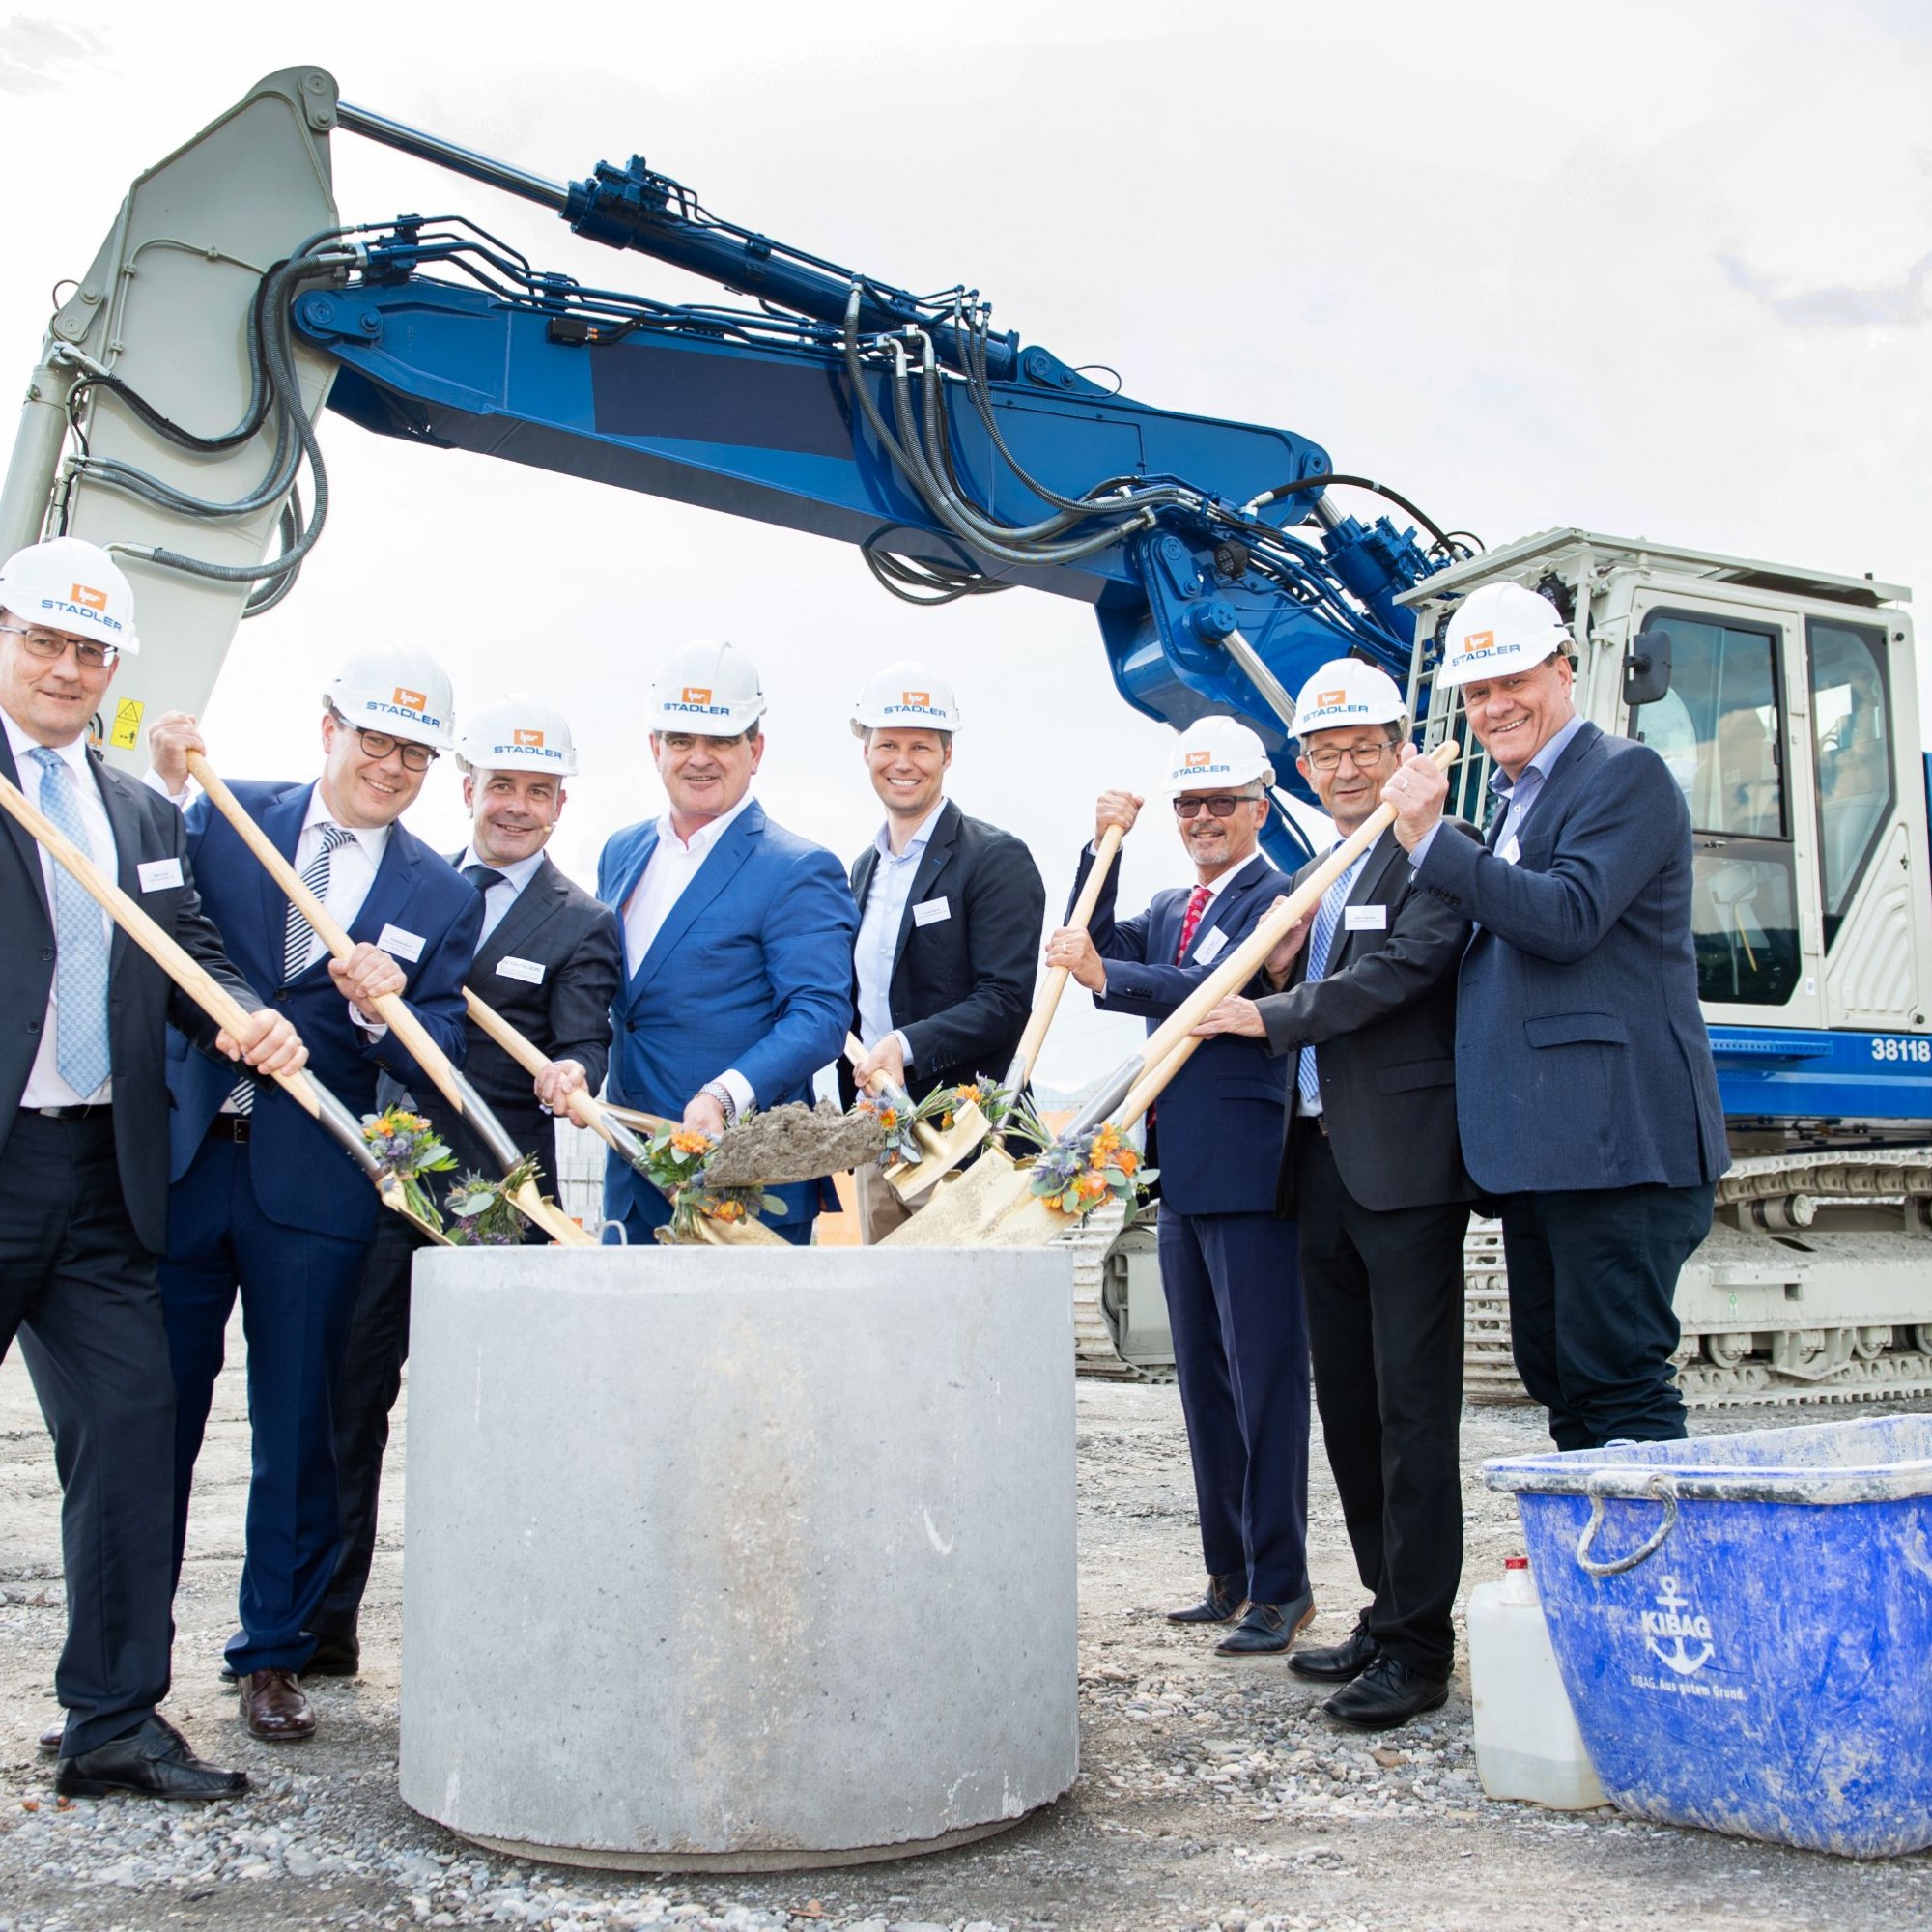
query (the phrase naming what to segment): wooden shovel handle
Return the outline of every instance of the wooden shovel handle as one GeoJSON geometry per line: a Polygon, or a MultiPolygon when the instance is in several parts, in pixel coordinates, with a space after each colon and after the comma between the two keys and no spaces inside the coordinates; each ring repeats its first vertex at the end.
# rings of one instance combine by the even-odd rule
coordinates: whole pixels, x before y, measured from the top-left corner
{"type": "MultiPolygon", "coordinates": [[[[1192,1030],[1224,998],[1243,987],[1288,931],[1316,908],[1332,884],[1373,845],[1395,820],[1394,807],[1383,804],[1278,906],[1264,916],[1256,927],[1149,1038],[1143,1057],[1143,1069],[1115,1119],[1122,1128],[1136,1122],[1203,1041],[1192,1030]]],[[[1426,754],[1445,772],[1461,753],[1456,741],[1446,739],[1426,754]]]]}
{"type": "MultiPolygon", "coordinates": [[[[1048,1032],[1072,969],[1063,966],[1050,969],[1036,1001],[1035,1006],[1009,1070],[1007,1085],[1015,1093],[1024,1087],[1048,1032]]],[[[1111,823],[1102,835],[1086,880],[1065,923],[1069,928],[1085,932],[1125,834],[1123,827],[1111,823]]]]}
{"type": "MultiPolygon", "coordinates": [[[[470,1020],[533,1079],[543,1073],[552,1063],[526,1036],[468,987],[463,988],[470,1020]]],[[[567,1097],[571,1117],[581,1125],[598,1134],[634,1164],[645,1157],[643,1149],[622,1123],[612,1120],[609,1111],[584,1089],[577,1089],[567,1097]]]]}
{"type": "MultiPolygon", "coordinates": [[[[185,755],[188,770],[232,827],[337,959],[347,959],[354,951],[354,941],[239,802],[201,753],[191,751],[185,755]]],[[[402,997],[384,995],[373,1003],[384,1021],[459,1115],[472,1122],[508,1171],[515,1147],[402,997]]],[[[574,1245],[592,1245],[591,1237],[526,1186],[510,1195],[513,1205],[560,1241],[574,1245]]]]}

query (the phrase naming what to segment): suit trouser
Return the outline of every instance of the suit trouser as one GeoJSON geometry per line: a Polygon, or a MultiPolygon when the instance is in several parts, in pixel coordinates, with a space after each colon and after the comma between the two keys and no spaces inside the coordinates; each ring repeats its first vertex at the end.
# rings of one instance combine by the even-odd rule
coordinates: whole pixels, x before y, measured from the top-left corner
{"type": "Polygon", "coordinates": [[[1711,1229],[1714,1187],[1654,1186],[1519,1194],[1504,1202],[1502,1218],[1515,1361],[1530,1395],[1548,1408],[1551,1436],[1560,1450],[1599,1447],[1613,1439],[1662,1440],[1685,1437],[1684,1407],[1669,1366],[1681,1335],[1673,1298],[1682,1264],[1711,1229]]]}
{"type": "Polygon", "coordinates": [[[300,1669],[314,1649],[313,1622],[335,1567],[341,1530],[333,1443],[332,1390],[368,1239],[352,1240],[272,1223],[259,1207],[249,1174],[249,1146],[210,1135],[171,1192],[169,1242],[158,1277],[178,1396],[175,1452],[174,1552],[177,1577],[184,1550],[192,1476],[223,1358],[225,1325],[240,1292],[246,1341],[252,1467],[239,1608],[241,1632],[228,1641],[226,1662],[240,1675],[270,1667],[300,1669]]]}
{"type": "Polygon", "coordinates": [[[154,1258],[142,1245],[126,1211],[109,1114],[63,1122],[21,1111],[4,1141],[5,1188],[0,1188],[0,1359],[15,1332],[53,1442],[63,1494],[62,1538],[68,1629],[54,1682],[67,1717],[62,1754],[72,1757],[138,1728],[169,1690],[171,1640],[169,1524],[175,1402],[154,1258]]]}
{"type": "Polygon", "coordinates": [[[1267,1213],[1185,1216],[1163,1203],[1158,1221],[1158,1251],[1195,1482],[1205,1565],[1209,1575],[1242,1577],[1251,1601],[1280,1604],[1306,1591],[1306,1501],[1309,1425],[1309,1354],[1298,1277],[1295,1225],[1267,1213]]]}
{"type": "Polygon", "coordinates": [[[1294,1196],[1299,1212],[1301,1275],[1324,1441],[1361,1580],[1375,1595],[1364,1620],[1378,1646],[1427,1678],[1446,1679],[1454,1663],[1452,1613],[1463,1560],[1459,1452],[1463,1350],[1463,1243],[1470,1209],[1464,1202],[1379,1211],[1361,1207],[1343,1183],[1328,1138],[1305,1117],[1293,1126],[1294,1196]]]}

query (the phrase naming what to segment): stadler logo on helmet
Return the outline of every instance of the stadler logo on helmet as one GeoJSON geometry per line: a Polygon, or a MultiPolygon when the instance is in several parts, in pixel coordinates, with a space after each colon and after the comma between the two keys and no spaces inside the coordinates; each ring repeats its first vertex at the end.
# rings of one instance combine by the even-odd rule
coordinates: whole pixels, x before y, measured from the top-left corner
{"type": "Polygon", "coordinates": [[[497,741],[490,749],[492,754],[500,755],[518,753],[537,755],[547,761],[562,763],[565,755],[561,750],[546,747],[542,731],[514,730],[510,742],[497,741]]]}
{"type": "Polygon", "coordinates": [[[427,709],[427,694],[398,686],[392,690],[392,703],[399,707],[419,712],[427,709]]]}
{"type": "Polygon", "coordinates": [[[108,594],[103,590],[78,583],[72,583],[70,597],[42,596],[39,607],[43,611],[86,619],[91,626],[119,632],[126,628],[124,624],[107,611],[108,594]]]}
{"type": "Polygon", "coordinates": [[[519,728],[512,731],[512,747],[531,749],[543,749],[545,741],[543,730],[519,728]]]}
{"type": "Polygon", "coordinates": [[[1198,768],[1205,769],[1212,766],[1213,754],[1210,751],[1187,752],[1183,759],[1187,768],[1198,768]]]}
{"type": "Polygon", "coordinates": [[[73,603],[94,611],[100,612],[105,611],[108,599],[106,591],[78,583],[71,585],[71,595],[73,603]]]}
{"type": "Polygon", "coordinates": [[[923,691],[918,692],[906,691],[902,693],[902,703],[908,707],[930,708],[929,693],[923,691]]]}

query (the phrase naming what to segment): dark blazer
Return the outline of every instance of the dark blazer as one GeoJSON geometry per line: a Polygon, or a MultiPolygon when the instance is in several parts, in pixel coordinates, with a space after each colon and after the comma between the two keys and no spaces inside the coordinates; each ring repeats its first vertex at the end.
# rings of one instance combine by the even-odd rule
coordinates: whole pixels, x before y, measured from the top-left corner
{"type": "MultiPolygon", "coordinates": [[[[1337,1168],[1350,1194],[1362,1206],[1378,1211],[1470,1200],[1476,1195],[1460,1156],[1455,1092],[1456,971],[1468,937],[1468,922],[1415,885],[1407,856],[1389,830],[1372,847],[1346,905],[1383,908],[1383,929],[1349,929],[1346,914],[1334,932],[1324,977],[1306,983],[1307,949],[1296,956],[1285,990],[1259,1000],[1270,1051],[1287,1057],[1290,1132],[1301,1107],[1296,1075],[1300,1048],[1315,1044],[1324,1117],[1337,1168]]],[[[1292,1161],[1284,1139],[1278,1204],[1284,1213],[1294,1211],[1292,1161]]],[[[1296,886],[1318,867],[1319,857],[1295,874],[1296,886]]],[[[1474,829],[1452,820],[1453,828],[1476,839],[1474,829]]]]}
{"type": "MultiPolygon", "coordinates": [[[[137,1236],[147,1249],[160,1254],[166,1241],[168,1095],[164,1075],[166,1031],[170,1023],[211,1052],[217,1028],[117,925],[110,946],[110,1039],[114,1137],[123,1196],[137,1236]]],[[[118,884],[250,1012],[266,1004],[225,956],[219,932],[203,908],[181,815],[168,801],[89,755],[118,848],[118,884]],[[183,884],[144,891],[138,869],[143,863],[179,859],[183,884]]],[[[53,925],[36,840],[10,815],[2,815],[7,837],[0,843],[0,920],[8,936],[0,960],[0,1132],[10,1132],[40,1046],[56,960],[53,925]]],[[[0,773],[38,803],[38,782],[22,783],[4,732],[0,732],[0,773]]],[[[221,1057],[232,1085],[236,1066],[221,1057]]]]}
{"type": "MultiPolygon", "coordinates": [[[[622,977],[621,939],[614,912],[569,879],[546,855],[500,923],[476,948],[467,982],[473,992],[532,1040],[550,1058],[579,1061],[594,1094],[604,1083],[611,1035],[610,1009],[622,977]],[[542,968],[542,980],[532,982],[524,967],[542,968]],[[519,969],[505,974],[505,961],[519,969]]],[[[547,1176],[555,1175],[554,1123],[536,1101],[531,1077],[472,1023],[467,1023],[466,1075],[521,1150],[540,1151],[547,1176]]],[[[488,1153],[433,1087],[416,1097],[466,1168],[494,1174],[488,1153]]]]}
{"type": "MultiPolygon", "coordinates": [[[[967,816],[950,800],[943,807],[917,871],[897,937],[889,1001],[895,1024],[912,1047],[911,1088],[919,1094],[982,1078],[1003,1080],[1030,1015],[1043,929],[1045,892],[1039,870],[1022,841],[983,821],[967,816]],[[913,908],[943,897],[949,917],[919,925],[913,908]]],[[[851,864],[849,883],[862,919],[880,854],[872,843],[851,864]]],[[[840,1058],[840,1089],[848,1108],[855,1094],[849,1065],[840,1058]]]]}
{"type": "MultiPolygon", "coordinates": [[[[1259,1039],[1223,1035],[1205,1040],[1158,1097],[1149,1134],[1149,1163],[1158,1169],[1160,1199],[1174,1212],[1192,1214],[1272,1212],[1287,1097],[1286,1065],[1259,1039]]],[[[1147,911],[1122,923],[1114,917],[1115,871],[1110,869],[1089,928],[1096,949],[1107,961],[1107,993],[1095,1002],[1102,1009],[1143,1014],[1151,1033],[1207,976],[1222,949],[1241,940],[1287,887],[1286,879],[1264,855],[1257,854],[1231,879],[1211,903],[1180,965],[1174,963],[1190,887],[1156,893],[1147,911]],[[1204,948],[1215,956],[1202,962],[1204,948]]],[[[1094,859],[1090,848],[1082,854],[1072,893],[1076,898],[1094,859]]]]}
{"type": "Polygon", "coordinates": [[[1488,1194],[1712,1183],[1730,1162],[1712,1054],[1698,1001],[1691,929],[1692,842],[1686,799],[1656,751],[1585,723],[1556,763],[1527,817],[1516,865],[1461,838],[1436,836],[1418,871],[1420,885],[1476,926],[1460,967],[1457,1037],[1457,1110],[1469,1174],[1488,1194]]]}
{"type": "MultiPolygon", "coordinates": [[[[676,901],[645,956],[615,996],[609,1097],[614,1102],[675,1118],[703,1086],[733,1066],[747,1079],[760,1109],[810,1098],[812,1075],[839,1056],[850,1015],[851,958],[858,917],[844,876],[832,853],[773,822],[754,799],[725,830],[676,901]]],[[[600,857],[597,896],[614,911],[628,902],[657,844],[657,821],[652,819],[613,833],[600,857]]],[[[656,1190],[613,1151],[606,1162],[606,1209],[615,1219],[637,1207],[655,1223],[667,1212],[656,1190]]],[[[827,1182],[771,1189],[786,1203],[789,1233],[838,1199],[827,1182]]]]}
{"type": "MultiPolygon", "coordinates": [[[[373,1113],[382,1071],[418,1094],[432,1085],[391,1034],[372,1040],[355,1025],[321,955],[290,983],[282,981],[288,899],[226,820],[202,796],[186,813],[185,830],[207,905],[239,967],[265,988],[298,1030],[309,1051],[309,1068],[353,1113],[373,1113]]],[[[462,991],[482,916],[481,896],[428,846],[396,823],[370,890],[350,930],[352,939],[375,943],[392,923],[423,941],[419,959],[400,958],[411,1007],[445,1054],[460,1065],[467,1046],[462,991]]],[[[277,1087],[268,1083],[258,1093],[251,1127],[251,1179],[263,1213],[284,1226],[358,1240],[373,1235],[378,1197],[355,1163],[277,1087]]],[[[176,1105],[171,1123],[171,1179],[185,1175],[234,1083],[235,1071],[227,1061],[197,1051],[177,1034],[170,1038],[168,1083],[176,1105]]],[[[295,853],[314,784],[234,781],[230,789],[286,858],[295,853]]]]}

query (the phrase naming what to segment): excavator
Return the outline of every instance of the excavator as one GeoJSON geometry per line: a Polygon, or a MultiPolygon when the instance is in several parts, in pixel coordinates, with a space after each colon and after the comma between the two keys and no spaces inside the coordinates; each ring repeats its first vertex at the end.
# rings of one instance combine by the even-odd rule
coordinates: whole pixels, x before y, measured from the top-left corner
{"type": "MultiPolygon", "coordinates": [[[[327,521],[325,412],[404,443],[468,450],[847,542],[892,595],[930,604],[1027,587],[1090,605],[1121,697],[1171,726],[1230,713],[1288,753],[1295,691],[1320,663],[1352,652],[1405,682],[1421,746],[1467,735],[1453,692],[1433,678],[1450,611],[1476,586],[1507,579],[1552,597],[1577,641],[1577,707],[1602,726],[1653,744],[1683,785],[1695,830],[1695,952],[1733,1151],[1711,1235],[1682,1274],[1680,1380],[1691,1404],[1843,1401],[1932,1393],[1932,890],[1909,592],[1900,584],[1562,527],[1489,551],[1296,433],[1151,408],[994,322],[977,290],[915,294],[725,219],[639,156],[559,184],[343,100],[327,71],[278,71],[132,185],[103,244],[53,313],[0,496],[0,553],[63,532],[109,547],[137,584],[143,641],[97,727],[106,756],[139,767],[145,715],[204,706],[240,623],[289,597],[327,521]],[[341,132],[377,142],[557,214],[577,235],[706,277],[737,300],[671,304],[545,270],[465,214],[344,221],[331,193],[330,142],[341,132]],[[1364,521],[1336,493],[1387,505],[1364,521]]],[[[1082,1339],[1094,1367],[1146,1365],[1160,1349],[1150,1240],[1140,1228],[1087,1236],[1086,1277],[1107,1326],[1082,1339]]],[[[1506,1393],[1511,1379],[1500,1240],[1480,1225],[1470,1237],[1470,1392],[1506,1393]]],[[[1312,804],[1285,754],[1265,843],[1289,867],[1309,853],[1290,800],[1312,804]]],[[[1458,766],[1458,808],[1481,822],[1489,771],[1480,754],[1458,766]]]]}

